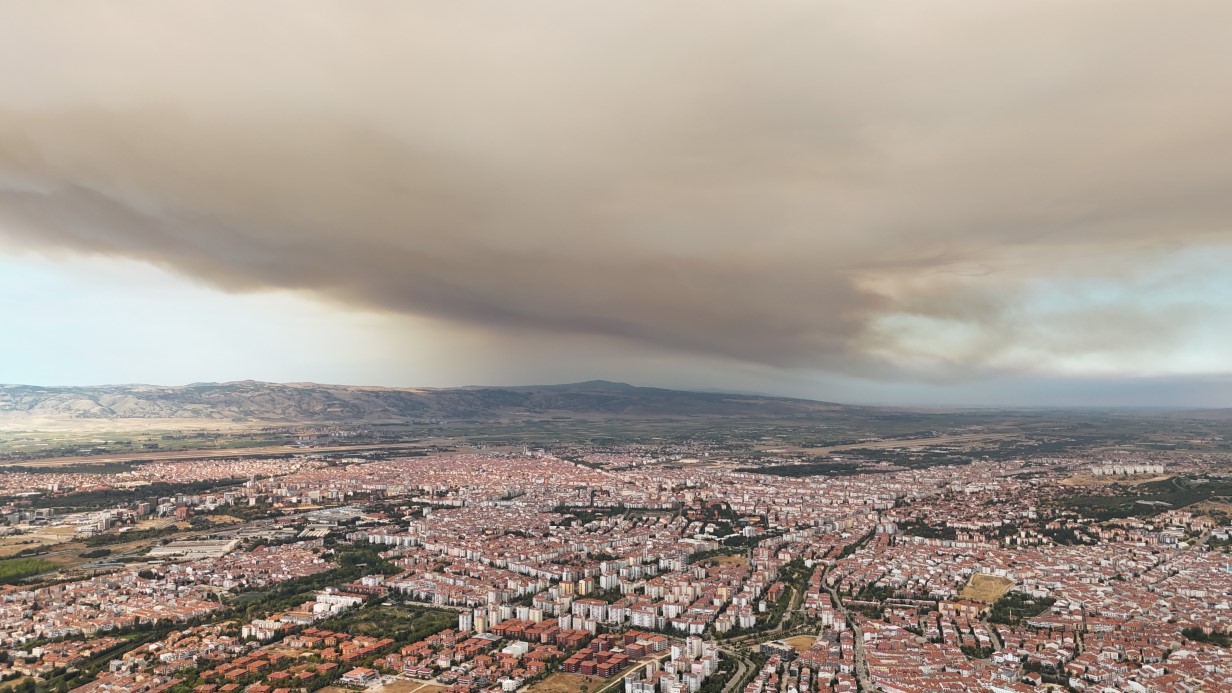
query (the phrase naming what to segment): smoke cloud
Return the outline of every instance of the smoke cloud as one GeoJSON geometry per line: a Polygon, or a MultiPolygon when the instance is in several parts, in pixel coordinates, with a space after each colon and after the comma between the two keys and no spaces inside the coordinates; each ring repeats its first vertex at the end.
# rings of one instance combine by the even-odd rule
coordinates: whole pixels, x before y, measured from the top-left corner
{"type": "Polygon", "coordinates": [[[8,2],[0,12],[0,187],[0,239],[27,248],[139,259],[233,293],[289,288],[355,307],[442,319],[473,329],[612,339],[658,350],[766,365],[882,376],[951,378],[974,372],[1232,372],[1225,356],[1201,354],[1213,321],[1232,323],[1232,286],[1223,265],[1232,255],[1232,71],[1232,4],[1198,0],[1183,10],[1147,1],[945,1],[911,5],[783,0],[753,3],[640,0],[617,2],[220,2],[8,2]]]}

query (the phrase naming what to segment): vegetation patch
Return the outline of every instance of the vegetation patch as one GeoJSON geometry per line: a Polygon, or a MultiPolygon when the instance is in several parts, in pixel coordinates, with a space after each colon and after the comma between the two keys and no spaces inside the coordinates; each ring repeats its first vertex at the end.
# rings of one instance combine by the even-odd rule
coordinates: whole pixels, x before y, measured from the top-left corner
{"type": "Polygon", "coordinates": [[[1055,603],[1055,599],[1048,597],[1034,597],[1026,593],[1011,591],[1002,596],[993,603],[988,621],[995,623],[1013,625],[1017,624],[1027,619],[1033,618],[1045,612],[1055,603]]]}
{"type": "Polygon", "coordinates": [[[1214,631],[1208,634],[1201,629],[1194,627],[1182,629],[1182,635],[1187,639],[1194,642],[1213,644],[1226,648],[1232,646],[1232,635],[1226,632],[1214,631]]]}
{"type": "Polygon", "coordinates": [[[57,568],[56,564],[44,559],[28,557],[24,558],[13,558],[0,561],[0,584],[12,584],[33,576],[52,571],[57,568]]]}
{"type": "Polygon", "coordinates": [[[809,463],[737,468],[737,472],[761,474],[795,478],[818,476],[847,476],[874,473],[885,471],[866,467],[862,464],[850,462],[826,462],[824,463],[809,463]]]}
{"type": "Polygon", "coordinates": [[[457,614],[450,611],[400,604],[374,606],[350,611],[321,623],[320,627],[329,630],[379,638],[388,638],[407,643],[419,641],[456,624],[457,614]]]}
{"type": "Polygon", "coordinates": [[[1170,478],[1131,485],[1115,484],[1107,487],[1100,494],[1074,494],[1063,497],[1060,501],[1061,506],[1086,516],[1099,520],[1152,516],[1171,509],[1188,507],[1195,504],[1232,498],[1232,481],[1215,477],[1201,476],[1186,477],[1179,476],[1170,478]]]}

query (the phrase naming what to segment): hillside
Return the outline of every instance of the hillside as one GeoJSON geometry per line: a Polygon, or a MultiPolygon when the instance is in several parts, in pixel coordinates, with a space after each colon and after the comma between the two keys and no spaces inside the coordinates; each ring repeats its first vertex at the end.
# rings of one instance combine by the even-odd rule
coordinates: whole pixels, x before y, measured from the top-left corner
{"type": "Polygon", "coordinates": [[[0,384],[0,420],[12,423],[19,420],[169,420],[303,422],[367,422],[425,420],[496,420],[510,418],[564,416],[639,417],[690,416],[757,418],[802,418],[861,409],[830,403],[781,398],[669,390],[598,381],[565,385],[512,387],[475,387],[440,389],[404,389],[324,385],[308,383],[281,384],[247,381],[223,383],[202,383],[172,387],[141,385],[82,387],[47,387],[0,384]]]}

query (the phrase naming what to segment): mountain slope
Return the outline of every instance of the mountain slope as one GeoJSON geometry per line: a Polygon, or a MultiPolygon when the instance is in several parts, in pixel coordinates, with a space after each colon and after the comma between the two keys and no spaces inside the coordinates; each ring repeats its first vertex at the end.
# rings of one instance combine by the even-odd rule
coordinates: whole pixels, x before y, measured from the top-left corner
{"type": "Polygon", "coordinates": [[[861,408],[814,401],[757,396],[679,391],[598,381],[565,385],[436,389],[357,387],[297,383],[281,384],[247,381],[224,383],[202,383],[171,387],[140,385],[84,387],[47,387],[0,384],[0,419],[170,419],[232,421],[375,422],[379,421],[476,419],[480,420],[569,415],[579,416],[638,417],[685,416],[795,418],[837,413],[861,408]]]}

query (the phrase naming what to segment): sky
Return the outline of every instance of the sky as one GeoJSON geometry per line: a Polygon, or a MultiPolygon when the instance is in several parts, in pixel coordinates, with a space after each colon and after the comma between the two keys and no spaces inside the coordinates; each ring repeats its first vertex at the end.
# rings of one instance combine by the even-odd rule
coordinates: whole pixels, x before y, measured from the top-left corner
{"type": "Polygon", "coordinates": [[[13,0],[0,5],[0,63],[0,120],[0,382],[65,385],[135,382],[166,384],[241,379],[414,386],[551,383],[603,378],[657,386],[751,391],[848,402],[933,404],[1232,406],[1232,70],[1232,4],[1201,0],[1175,5],[1135,0],[938,0],[924,4],[780,0],[721,4],[704,0],[369,2],[306,0],[90,3],[13,0]]]}

